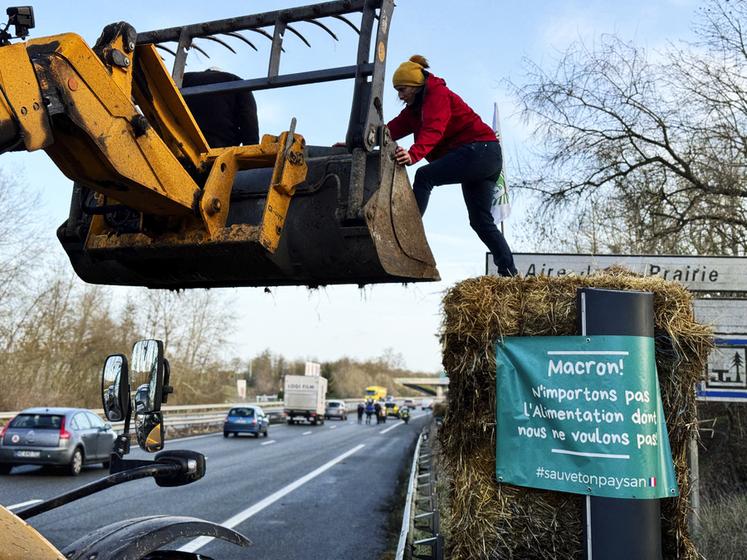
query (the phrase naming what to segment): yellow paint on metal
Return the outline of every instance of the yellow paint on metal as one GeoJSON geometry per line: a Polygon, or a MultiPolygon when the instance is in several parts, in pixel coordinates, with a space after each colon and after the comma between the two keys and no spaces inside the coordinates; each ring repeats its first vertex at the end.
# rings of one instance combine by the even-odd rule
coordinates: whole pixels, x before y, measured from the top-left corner
{"type": "Polygon", "coordinates": [[[15,147],[17,143],[21,140],[20,129],[11,108],[7,103],[4,96],[0,95],[0,152],[6,151],[11,148],[15,147]]]}
{"type": "Polygon", "coordinates": [[[0,506],[0,560],[17,560],[22,559],[45,560],[65,560],[64,556],[44,537],[34,528],[2,506],[0,506]]]}
{"type": "Polygon", "coordinates": [[[304,156],[305,143],[301,135],[294,135],[289,149],[285,149],[289,133],[282,133],[278,141],[279,149],[267,198],[260,227],[260,242],[266,249],[272,253],[276,250],[280,240],[291,199],[295,191],[296,186],[305,180],[307,173],[307,166],[304,156]]]}
{"type": "MultiPolygon", "coordinates": [[[[35,49],[37,53],[44,51],[48,52],[45,57],[51,59],[64,59],[81,76],[95,88],[96,96],[100,104],[114,117],[126,117],[130,115],[133,107],[131,98],[116,85],[105,66],[98,57],[79,35],[72,33],[66,33],[57,35],[34,39],[27,41],[26,45],[35,49]]],[[[37,73],[41,70],[37,67],[37,73]]],[[[36,55],[41,58],[41,54],[36,55]]],[[[40,76],[40,81],[44,78],[40,76]]]]}
{"type": "Polygon", "coordinates": [[[8,112],[19,128],[27,151],[32,151],[44,148],[54,142],[48,116],[34,68],[27,53],[25,43],[16,44],[0,47],[0,86],[4,95],[3,106],[0,116],[0,129],[8,129],[8,112]]]}
{"type": "Polygon", "coordinates": [[[154,45],[137,45],[135,52],[135,71],[145,79],[134,83],[134,99],[150,122],[158,127],[161,137],[178,159],[184,159],[198,170],[203,166],[209,147],[205,138],[163,63],[154,45]]]}
{"type": "MultiPolygon", "coordinates": [[[[138,46],[131,56],[132,63],[126,68],[113,66],[110,71],[78,35],[69,33],[39,39],[0,49],[0,78],[5,89],[13,92],[9,105],[0,101],[0,146],[17,138],[18,121],[28,150],[43,147],[65,175],[98,193],[98,204],[122,204],[143,214],[169,218],[167,235],[175,233],[199,243],[227,236],[244,237],[246,232],[225,227],[233,181],[238,170],[273,166],[273,175],[259,231],[261,243],[272,253],[277,249],[294,188],[306,178],[307,168],[304,157],[305,143],[300,135],[285,133],[278,136],[265,135],[259,145],[214,149],[210,148],[152,45],[138,46]],[[53,142],[44,105],[40,105],[35,119],[18,120],[19,107],[48,95],[56,111],[64,110],[68,120],[66,126],[55,126],[53,142]],[[202,189],[193,178],[210,169],[202,189]],[[26,46],[35,50],[35,66],[29,61],[26,46]]],[[[93,216],[86,247],[104,249],[111,244],[105,238],[111,231],[102,217],[93,216]]],[[[110,47],[124,49],[120,35],[110,47]]],[[[122,247],[122,239],[117,239],[110,246],[122,247]]]]}
{"type": "Polygon", "coordinates": [[[68,116],[75,126],[55,129],[55,142],[47,148],[47,152],[66,175],[98,192],[111,196],[130,207],[146,213],[177,216],[191,214],[198,186],[154,130],[146,125],[139,133],[135,126],[136,119],[142,118],[132,101],[114,81],[96,55],[76,34],[57,35],[40,43],[50,50],[48,67],[45,71],[45,82],[56,88],[56,92],[67,107],[68,116]]]}
{"type": "Polygon", "coordinates": [[[217,235],[218,231],[225,226],[230,202],[230,195],[238,166],[233,147],[229,148],[222,153],[213,163],[211,170],[203,190],[203,194],[200,204],[200,214],[211,238],[217,235]]]}
{"type": "Polygon", "coordinates": [[[125,58],[128,62],[126,66],[121,66],[114,64],[109,65],[111,69],[110,74],[113,81],[121,90],[128,97],[132,95],[132,73],[134,65],[132,63],[132,57],[125,54],[129,49],[125,45],[125,38],[119,33],[112,42],[106,45],[98,44],[96,46],[102,53],[103,56],[107,56],[112,50],[118,50],[125,58]]]}

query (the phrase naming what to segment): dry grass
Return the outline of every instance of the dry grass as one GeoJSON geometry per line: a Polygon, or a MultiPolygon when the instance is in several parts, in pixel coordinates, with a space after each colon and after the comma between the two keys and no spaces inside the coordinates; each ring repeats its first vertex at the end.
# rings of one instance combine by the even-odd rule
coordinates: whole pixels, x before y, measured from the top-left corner
{"type": "Polygon", "coordinates": [[[732,495],[724,493],[709,502],[703,504],[700,517],[701,522],[700,531],[696,539],[700,551],[707,560],[740,560],[744,558],[747,550],[747,495],[732,495]]]}
{"type": "Polygon", "coordinates": [[[441,335],[444,367],[450,378],[449,408],[440,436],[444,467],[451,482],[449,500],[451,504],[449,559],[533,558],[574,559],[582,555],[582,496],[544,491],[499,484],[495,478],[495,401],[496,379],[495,342],[504,336],[576,335],[576,291],[584,287],[648,291],[654,294],[657,368],[680,496],[662,501],[662,539],[665,558],[695,559],[699,558],[687,529],[689,488],[687,453],[689,439],[697,428],[693,384],[701,377],[712,341],[711,331],[693,320],[690,294],[681,286],[655,278],[640,278],[620,269],[588,277],[570,276],[558,278],[516,278],[480,277],[461,282],[449,291],[443,301],[444,316],[441,335]]]}

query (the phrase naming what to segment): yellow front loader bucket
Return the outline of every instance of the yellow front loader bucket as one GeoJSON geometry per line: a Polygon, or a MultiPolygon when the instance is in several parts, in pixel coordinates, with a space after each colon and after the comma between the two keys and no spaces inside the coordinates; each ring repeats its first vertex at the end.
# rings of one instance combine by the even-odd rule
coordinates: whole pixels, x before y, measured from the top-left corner
{"type": "MultiPolygon", "coordinates": [[[[227,224],[222,234],[216,239],[181,238],[176,235],[149,237],[139,233],[124,233],[114,237],[105,233],[90,239],[86,251],[80,232],[85,229],[86,213],[72,211],[70,220],[59,228],[58,235],[78,275],[87,282],[102,284],[134,285],[176,289],[198,287],[357,284],[428,281],[439,279],[406,172],[392,161],[392,145],[360,156],[339,148],[309,147],[307,160],[308,172],[306,181],[298,186],[291,202],[280,243],[274,253],[268,252],[259,241],[258,223],[265,205],[270,170],[262,169],[239,172],[233,187],[227,224]],[[356,188],[363,193],[359,217],[349,218],[352,192],[356,188]]],[[[84,204],[78,187],[78,200],[73,200],[73,207],[84,204]]]]}

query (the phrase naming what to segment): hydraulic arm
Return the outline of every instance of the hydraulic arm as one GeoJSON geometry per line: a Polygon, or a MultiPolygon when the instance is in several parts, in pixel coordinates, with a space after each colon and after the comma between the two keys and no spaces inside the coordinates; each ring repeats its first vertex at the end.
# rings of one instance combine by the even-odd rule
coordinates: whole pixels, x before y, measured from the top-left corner
{"type": "MultiPolygon", "coordinates": [[[[110,207],[122,205],[147,217],[152,223],[143,225],[142,231],[170,231],[172,245],[181,237],[191,242],[208,242],[232,233],[225,231],[231,189],[237,170],[272,167],[273,173],[264,214],[257,231],[261,244],[272,253],[277,247],[294,187],[306,178],[303,138],[290,131],[277,137],[266,135],[259,145],[210,149],[153,45],[135,45],[136,34],[130,25],[122,23],[108,26],[92,51],[78,35],[68,33],[0,47],[0,77],[3,94],[0,116],[0,144],[6,149],[17,149],[22,142],[26,150],[44,149],[68,178],[98,194],[100,205],[110,207]]],[[[94,237],[108,230],[101,213],[92,221],[88,249],[106,249],[107,240],[94,237]]]]}

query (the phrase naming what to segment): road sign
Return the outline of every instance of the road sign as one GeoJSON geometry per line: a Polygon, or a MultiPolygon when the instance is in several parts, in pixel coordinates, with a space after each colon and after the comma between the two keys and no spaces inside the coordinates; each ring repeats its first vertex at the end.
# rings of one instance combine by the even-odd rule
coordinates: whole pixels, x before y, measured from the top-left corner
{"type": "MultiPolygon", "coordinates": [[[[657,276],[669,280],[678,281],[691,291],[711,292],[716,291],[738,292],[747,291],[747,257],[696,256],[624,255],[560,254],[524,253],[514,253],[514,260],[519,273],[526,277],[543,275],[553,277],[563,276],[573,273],[581,276],[585,276],[613,265],[620,265],[644,276],[657,276]]],[[[486,274],[497,274],[497,269],[489,252],[486,257],[486,274]]]]}
{"type": "Polygon", "coordinates": [[[695,317],[698,322],[705,324],[712,325],[714,329],[714,333],[718,335],[743,335],[742,338],[747,338],[747,299],[706,298],[702,299],[697,299],[693,300],[695,317]]]}
{"type": "Polygon", "coordinates": [[[747,402],[747,337],[720,337],[715,339],[715,347],[709,356],[705,378],[705,382],[700,382],[696,388],[697,400],[735,402],[747,402]]]}

